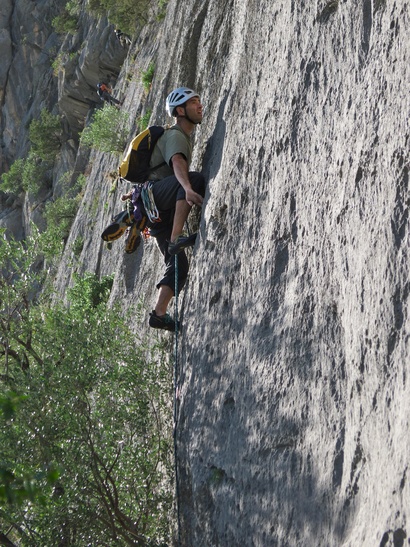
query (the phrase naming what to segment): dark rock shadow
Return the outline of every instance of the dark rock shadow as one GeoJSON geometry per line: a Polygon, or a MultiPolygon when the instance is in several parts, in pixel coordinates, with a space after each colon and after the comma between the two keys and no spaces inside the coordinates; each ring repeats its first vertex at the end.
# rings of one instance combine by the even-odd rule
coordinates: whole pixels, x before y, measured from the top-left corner
{"type": "Polygon", "coordinates": [[[124,253],[124,281],[127,294],[131,293],[135,290],[135,286],[138,275],[140,271],[143,260],[144,254],[144,243],[145,242],[141,241],[140,245],[134,253],[130,254],[124,253]]]}
{"type": "MultiPolygon", "coordinates": [[[[214,178],[219,171],[221,165],[226,131],[226,123],[224,119],[224,113],[229,93],[228,89],[220,105],[218,112],[217,120],[213,134],[207,142],[202,162],[203,167],[202,172],[207,182],[207,186],[204,203],[204,207],[206,207],[210,192],[209,181],[214,178]]],[[[201,236],[202,240],[206,242],[205,231],[205,222],[200,223],[198,217],[197,222],[200,226],[201,236]]]]}
{"type": "Polygon", "coordinates": [[[214,131],[207,143],[203,159],[203,173],[207,181],[208,180],[213,179],[220,169],[223,153],[226,130],[226,123],[224,119],[224,113],[227,100],[229,95],[229,91],[227,91],[224,98],[221,103],[218,112],[217,120],[214,131]]]}
{"type": "Polygon", "coordinates": [[[330,305],[319,327],[313,320],[316,304],[312,296],[307,295],[292,311],[286,308],[285,295],[289,264],[289,242],[279,240],[273,254],[270,272],[266,279],[270,295],[261,311],[250,320],[249,301],[238,307],[237,301],[234,314],[230,305],[238,273],[228,264],[222,266],[225,292],[218,286],[210,297],[206,328],[203,332],[203,344],[199,347],[183,345],[180,357],[180,381],[182,397],[177,428],[177,443],[182,546],[237,546],[247,537],[246,545],[272,547],[287,545],[325,545],[328,538],[342,545],[354,510],[358,479],[361,468],[359,443],[357,450],[356,466],[352,471],[354,483],[350,490],[341,492],[341,479],[348,464],[345,460],[344,406],[345,365],[342,360],[333,363],[334,357],[323,348],[319,354],[329,365],[325,370],[329,377],[321,378],[323,368],[317,366],[318,353],[317,340],[326,340],[330,347],[343,346],[343,328],[337,321],[337,312],[330,305]],[[309,405],[309,395],[304,402],[292,403],[293,394],[299,397],[299,386],[306,386],[305,396],[310,388],[323,381],[328,385],[331,398],[341,410],[338,440],[334,448],[333,475],[327,485],[318,474],[319,464],[314,446],[310,450],[308,441],[313,409],[309,405]],[[220,334],[220,319],[214,319],[214,325],[209,325],[210,317],[223,318],[224,326],[220,334]],[[291,314],[295,314],[291,323],[284,321],[291,314]],[[291,340],[292,352],[287,351],[287,342],[291,340]],[[345,498],[344,505],[336,501],[345,498]],[[286,326],[278,328],[282,320],[286,326]],[[288,544],[280,540],[288,537],[288,544]]]}
{"type": "MultiPolygon", "coordinates": [[[[222,376],[227,374],[226,363],[229,358],[228,343],[236,339],[239,347],[243,330],[241,312],[235,318],[224,315],[226,321],[230,321],[231,340],[220,341],[216,333],[214,341],[194,350],[187,350],[181,361],[190,363],[192,370],[188,385],[184,385],[184,373],[180,381],[188,399],[181,404],[177,432],[181,529],[183,546],[231,546],[242,545],[241,540],[247,538],[246,546],[261,545],[271,547],[281,545],[279,537],[289,537],[289,545],[306,545],[306,536],[301,537],[301,531],[308,529],[312,542],[328,533],[342,541],[348,525],[352,508],[346,505],[336,517],[332,501],[339,492],[344,439],[342,435],[335,465],[335,480],[326,487],[316,474],[317,464],[310,453],[301,449],[302,441],[309,425],[306,419],[284,415],[281,403],[287,397],[286,390],[292,390],[294,376],[298,376],[306,383],[312,382],[313,366],[313,352],[302,352],[289,377],[289,385],[279,388],[281,371],[272,369],[272,382],[268,385],[259,382],[255,371],[248,366],[246,356],[235,364],[235,374],[230,376],[228,390],[224,385],[222,376]],[[221,400],[221,389],[225,394],[215,413],[216,401],[221,400]],[[286,534],[276,532],[285,529],[286,534]],[[200,362],[201,370],[195,369],[200,362]]],[[[258,330],[257,346],[262,361],[282,348],[280,337],[272,334],[272,319],[258,330]]],[[[295,345],[304,348],[306,333],[295,328],[295,345]]],[[[214,305],[224,303],[216,296],[214,305]]]]}

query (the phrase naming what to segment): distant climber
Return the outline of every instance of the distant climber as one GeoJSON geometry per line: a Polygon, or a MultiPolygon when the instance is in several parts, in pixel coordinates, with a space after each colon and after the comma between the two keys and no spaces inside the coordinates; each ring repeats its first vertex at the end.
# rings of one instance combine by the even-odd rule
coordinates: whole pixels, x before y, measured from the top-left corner
{"type": "Polygon", "coordinates": [[[120,43],[123,49],[124,48],[125,49],[130,46],[132,42],[130,37],[126,34],[121,31],[122,30],[116,29],[115,30],[115,34],[120,43]]]}
{"type": "Polygon", "coordinates": [[[98,83],[97,86],[97,93],[100,98],[104,101],[111,105],[121,105],[122,103],[117,99],[112,96],[112,90],[107,84],[103,83],[98,83]]]}
{"type": "MultiPolygon", "coordinates": [[[[135,220],[127,210],[115,216],[112,223],[103,233],[103,240],[108,233],[110,241],[122,235],[128,227],[129,235],[135,232],[139,238],[139,231],[143,229],[146,215],[150,218],[149,226],[150,235],[154,237],[165,261],[165,273],[157,285],[158,295],[154,310],[150,314],[149,325],[154,328],[175,331],[175,321],[167,312],[168,305],[174,295],[175,283],[175,255],[177,255],[178,271],[178,292],[183,288],[187,278],[189,265],[184,249],[195,244],[197,234],[183,235],[184,226],[193,205],[202,206],[206,184],[203,175],[198,172],[189,171],[192,153],[190,137],[196,125],[201,123],[203,116],[203,108],[198,93],[186,87],[174,89],[167,97],[166,108],[168,115],[176,118],[176,123],[165,130],[154,146],[150,162],[151,171],[149,177],[152,201],[150,205],[159,217],[154,220],[148,213],[147,205],[144,200],[144,213],[142,222],[136,228],[135,220]]],[[[134,198],[138,188],[137,187],[121,197],[124,202],[134,198]]]]}

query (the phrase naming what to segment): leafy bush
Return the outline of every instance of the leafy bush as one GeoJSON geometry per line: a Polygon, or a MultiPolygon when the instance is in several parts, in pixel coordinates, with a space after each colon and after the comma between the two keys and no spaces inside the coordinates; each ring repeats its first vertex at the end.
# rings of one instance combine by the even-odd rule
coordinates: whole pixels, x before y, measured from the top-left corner
{"type": "Polygon", "coordinates": [[[24,190],[33,194],[37,194],[41,188],[46,186],[51,182],[50,171],[52,165],[48,162],[43,161],[36,153],[30,151],[27,158],[17,159],[11,166],[9,171],[1,176],[0,190],[8,193],[17,194],[24,190]]]}
{"type": "Polygon", "coordinates": [[[78,236],[72,244],[71,248],[72,248],[73,255],[76,257],[79,257],[83,249],[84,245],[84,237],[82,236],[78,236]]]}
{"type": "Polygon", "coordinates": [[[23,189],[36,195],[42,187],[45,187],[51,183],[51,175],[50,170],[52,166],[50,162],[42,160],[36,153],[31,150],[24,162],[22,181],[23,189]]]}
{"type": "Polygon", "coordinates": [[[169,0],[159,0],[158,7],[159,5],[159,12],[157,18],[160,21],[164,19],[165,18],[168,1],[169,0]]]}
{"type": "Polygon", "coordinates": [[[63,52],[58,53],[54,60],[51,64],[53,71],[54,76],[58,77],[60,71],[63,70],[67,63],[71,62],[79,58],[80,52],[76,51],[71,53],[63,52]]]}
{"type": "Polygon", "coordinates": [[[44,161],[54,161],[57,154],[61,146],[62,129],[59,116],[54,116],[44,108],[41,112],[39,120],[33,120],[30,125],[29,130],[29,136],[32,146],[33,152],[44,161]]]}
{"type": "Polygon", "coordinates": [[[150,89],[155,71],[155,66],[154,62],[151,62],[147,70],[141,73],[142,77],[142,82],[145,90],[148,92],[150,89]]]}
{"type": "Polygon", "coordinates": [[[49,172],[52,167],[61,145],[61,140],[62,130],[59,116],[54,116],[45,109],[41,111],[40,119],[32,121],[29,128],[29,136],[31,143],[31,148],[26,158],[17,159],[11,166],[9,171],[1,176],[0,190],[10,193],[18,193],[23,190],[35,194],[43,187],[50,183],[50,179],[49,172]]]}
{"type": "Polygon", "coordinates": [[[93,117],[91,124],[82,131],[81,136],[81,143],[103,152],[122,152],[125,146],[128,133],[127,122],[129,117],[128,113],[119,110],[114,106],[105,104],[103,108],[97,110],[93,117]]]}
{"type": "Polygon", "coordinates": [[[74,189],[75,190],[79,192],[82,192],[86,184],[87,180],[86,176],[82,173],[80,173],[77,178],[76,183],[74,189]]]}
{"type": "Polygon", "coordinates": [[[1,179],[0,190],[7,193],[12,193],[16,194],[20,193],[23,189],[23,175],[25,160],[23,159],[17,159],[11,166],[8,172],[1,175],[1,179]]]}
{"type": "Polygon", "coordinates": [[[75,34],[77,30],[78,24],[78,18],[71,15],[67,12],[63,10],[62,14],[54,18],[52,22],[52,25],[55,31],[59,34],[75,34]]]}
{"type": "MultiPolygon", "coordinates": [[[[43,237],[48,239],[50,246],[49,250],[54,249],[55,254],[58,254],[61,242],[66,240],[69,235],[71,227],[77,213],[81,198],[81,194],[87,178],[82,174],[78,176],[74,184],[70,186],[72,179],[72,172],[65,172],[60,179],[64,192],[63,196],[47,203],[45,209],[45,217],[47,225],[47,230],[43,237]]],[[[77,251],[83,244],[83,238],[81,238],[81,244],[78,240],[76,247],[77,251]]],[[[49,252],[47,255],[50,258],[49,252]]]]}
{"type": "Polygon", "coordinates": [[[45,216],[47,223],[47,229],[53,232],[55,237],[60,239],[64,239],[68,237],[70,230],[78,209],[78,201],[77,197],[71,198],[63,196],[54,201],[46,204],[45,212],[45,216]]]}
{"type": "Polygon", "coordinates": [[[152,110],[148,109],[144,115],[139,117],[136,119],[137,129],[140,132],[147,128],[152,114],[152,110]]]}
{"type": "Polygon", "coordinates": [[[62,11],[60,15],[53,19],[52,24],[53,28],[57,33],[66,34],[75,34],[77,30],[79,17],[81,10],[81,6],[78,0],[70,0],[65,6],[62,11]]]}
{"type": "MultiPolygon", "coordinates": [[[[13,392],[13,400],[19,400],[18,408],[12,407],[12,423],[0,417],[0,447],[5,474],[0,474],[0,492],[12,492],[26,480],[35,479],[32,492],[17,499],[10,496],[10,503],[0,512],[0,529],[6,532],[12,542],[21,546],[49,546],[58,544],[79,547],[86,545],[158,545],[168,543],[172,502],[172,419],[169,401],[170,372],[160,349],[148,346],[129,326],[129,317],[120,309],[107,307],[113,277],[99,278],[91,273],[76,276],[66,304],[46,292],[34,298],[45,277],[33,267],[43,250],[43,242],[37,232],[24,243],[0,239],[0,269],[9,273],[0,285],[0,307],[3,319],[0,325],[1,362],[3,367],[0,383],[2,393],[13,392]],[[46,471],[58,470],[49,476],[46,471]]],[[[4,399],[1,408],[11,406],[4,399]]]]}
{"type": "Polygon", "coordinates": [[[137,27],[142,26],[147,22],[148,16],[148,12],[150,5],[150,0],[89,0],[88,6],[88,10],[95,14],[108,16],[110,22],[127,34],[134,35],[137,27]]]}
{"type": "Polygon", "coordinates": [[[114,279],[113,275],[103,277],[100,281],[93,273],[87,273],[82,277],[77,274],[74,274],[75,283],[73,287],[68,290],[68,295],[71,302],[71,309],[78,312],[79,314],[86,313],[102,304],[106,304],[109,298],[110,292],[112,288],[114,279]]]}
{"type": "Polygon", "coordinates": [[[70,15],[80,15],[81,12],[82,0],[69,0],[66,5],[65,8],[70,15]]]}

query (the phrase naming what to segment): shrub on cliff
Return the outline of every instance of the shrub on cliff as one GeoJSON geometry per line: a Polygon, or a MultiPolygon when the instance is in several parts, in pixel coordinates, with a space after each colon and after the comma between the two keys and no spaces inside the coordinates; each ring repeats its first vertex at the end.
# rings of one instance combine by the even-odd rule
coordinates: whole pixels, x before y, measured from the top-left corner
{"type": "Polygon", "coordinates": [[[60,181],[62,192],[62,196],[48,201],[45,206],[44,217],[47,224],[47,229],[45,234],[43,234],[43,238],[49,240],[49,246],[47,254],[47,258],[51,258],[58,253],[61,247],[62,243],[66,241],[69,235],[71,227],[77,213],[79,205],[83,196],[82,190],[86,180],[85,176],[81,174],[77,178],[75,182],[72,181],[72,172],[67,172],[61,176],[60,181]]]}
{"type": "Polygon", "coordinates": [[[60,149],[61,145],[62,129],[59,116],[53,115],[44,108],[41,112],[39,120],[33,120],[30,125],[29,130],[29,138],[32,146],[32,150],[43,160],[53,162],[60,149]]]}
{"type": "MultiPolygon", "coordinates": [[[[90,273],[75,277],[74,285],[67,295],[67,303],[45,290],[37,297],[39,286],[44,286],[46,274],[34,267],[43,251],[43,236],[34,230],[33,236],[22,242],[0,240],[0,269],[6,273],[0,286],[0,307],[3,313],[0,328],[2,374],[0,378],[1,392],[13,394],[12,401],[20,401],[12,413],[0,417],[0,499],[8,501],[0,513],[0,530],[8,530],[8,540],[21,546],[58,544],[81,547],[85,545],[158,545],[167,541],[172,497],[171,479],[172,471],[171,412],[167,403],[169,379],[167,367],[159,348],[149,347],[128,326],[128,319],[123,310],[107,306],[113,277],[99,278],[90,273]]],[[[9,400],[3,400],[2,405],[9,406],[9,400]]]]}
{"type": "Polygon", "coordinates": [[[81,11],[81,5],[79,0],[70,0],[60,12],[58,16],[53,19],[52,24],[53,27],[56,32],[62,34],[75,34],[78,29],[79,18],[81,11]]]}
{"type": "Polygon", "coordinates": [[[1,175],[0,190],[7,193],[19,194],[23,189],[23,185],[22,178],[23,180],[24,163],[24,159],[17,159],[11,166],[8,172],[1,175]]]}
{"type": "Polygon", "coordinates": [[[18,194],[23,191],[29,192],[33,194],[37,194],[39,190],[49,184],[51,181],[50,171],[52,164],[43,160],[32,151],[30,151],[27,157],[18,159],[12,164],[9,171],[1,176],[0,190],[13,194],[18,194]]]}
{"type": "Polygon", "coordinates": [[[55,31],[60,34],[75,34],[77,30],[78,26],[78,19],[63,11],[62,15],[55,17],[52,22],[52,25],[55,31]]]}
{"type": "Polygon", "coordinates": [[[51,181],[51,176],[50,172],[61,146],[61,142],[62,130],[59,116],[55,116],[43,108],[39,120],[33,120],[29,127],[29,135],[31,147],[26,157],[17,159],[11,166],[8,172],[1,176],[0,190],[9,193],[17,194],[24,190],[35,194],[43,187],[47,186],[51,181]]]}
{"type": "Polygon", "coordinates": [[[95,14],[107,16],[110,22],[118,27],[124,32],[131,35],[135,34],[137,26],[142,26],[147,22],[149,7],[152,2],[149,0],[89,0],[88,6],[88,10],[95,14]]]}
{"type": "Polygon", "coordinates": [[[81,143],[85,145],[96,149],[102,152],[122,152],[125,146],[128,134],[127,123],[129,117],[128,113],[121,111],[116,107],[105,104],[103,108],[96,111],[89,126],[84,129],[81,134],[81,143]]]}

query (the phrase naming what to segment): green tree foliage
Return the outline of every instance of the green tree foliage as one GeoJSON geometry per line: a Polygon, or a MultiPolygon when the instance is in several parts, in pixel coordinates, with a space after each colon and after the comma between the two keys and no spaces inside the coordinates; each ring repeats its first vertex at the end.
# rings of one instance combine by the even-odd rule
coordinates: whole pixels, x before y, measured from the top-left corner
{"type": "Polygon", "coordinates": [[[41,188],[47,186],[50,182],[51,176],[50,172],[52,164],[46,161],[44,161],[31,150],[26,158],[18,159],[14,162],[7,173],[3,174],[1,178],[0,189],[7,193],[17,194],[23,191],[29,192],[33,194],[37,194],[41,188]]]}
{"type": "Polygon", "coordinates": [[[19,546],[137,545],[151,547],[168,543],[172,495],[171,481],[172,473],[171,412],[169,405],[169,371],[159,348],[148,347],[140,337],[129,329],[129,318],[119,309],[107,306],[113,278],[98,279],[94,274],[77,275],[65,303],[48,291],[38,292],[46,279],[43,271],[35,267],[44,251],[44,241],[41,234],[36,233],[24,243],[0,239],[0,267],[5,274],[0,282],[0,321],[1,393],[10,393],[10,400],[1,400],[0,437],[1,470],[0,475],[0,531],[8,530],[7,539],[19,546]]]}
{"type": "Polygon", "coordinates": [[[48,230],[53,231],[54,237],[57,236],[59,240],[67,238],[78,209],[79,201],[78,197],[73,197],[62,196],[54,201],[46,204],[45,211],[45,216],[48,230]]]}
{"type": "Polygon", "coordinates": [[[45,232],[41,234],[43,253],[44,258],[48,260],[52,260],[57,256],[59,256],[69,235],[71,227],[77,213],[82,196],[82,190],[87,178],[81,173],[73,183],[73,173],[67,172],[60,178],[59,182],[62,186],[63,196],[47,202],[45,206],[44,215],[47,224],[47,228],[45,232]]]}
{"type": "Polygon", "coordinates": [[[168,1],[169,0],[159,0],[158,4],[159,8],[159,12],[157,16],[157,18],[160,22],[161,21],[165,18],[168,1]]]}
{"type": "Polygon", "coordinates": [[[42,188],[48,185],[51,179],[51,172],[56,156],[61,148],[61,139],[62,131],[59,117],[51,114],[47,110],[43,109],[39,120],[33,120],[30,125],[29,130],[29,136],[31,143],[31,148],[27,157],[18,159],[12,164],[9,171],[1,176],[0,190],[8,193],[19,194],[22,190],[35,194],[42,188]]]}
{"type": "Polygon", "coordinates": [[[23,170],[22,183],[23,189],[27,192],[37,194],[41,188],[43,188],[51,184],[51,176],[52,163],[41,158],[31,149],[27,157],[24,161],[24,166],[23,170]]]}
{"type": "Polygon", "coordinates": [[[49,161],[53,162],[61,146],[62,129],[59,116],[54,116],[44,108],[41,112],[40,119],[32,121],[29,128],[29,136],[32,146],[33,152],[44,161],[49,161]]]}
{"type": "Polygon", "coordinates": [[[25,162],[24,159],[17,159],[11,166],[7,173],[2,174],[0,188],[3,192],[16,194],[20,193],[23,189],[23,174],[25,162]]]}
{"type": "Polygon", "coordinates": [[[118,27],[124,32],[131,35],[135,34],[136,27],[142,27],[147,21],[149,8],[152,1],[148,0],[89,0],[88,9],[93,13],[99,15],[106,15],[111,23],[118,27]]]}
{"type": "Polygon", "coordinates": [[[103,152],[122,152],[125,146],[128,133],[127,126],[127,122],[129,117],[128,113],[121,111],[114,106],[105,104],[103,108],[96,111],[93,117],[91,124],[82,131],[81,136],[81,143],[88,146],[103,152]]]}
{"type": "Polygon", "coordinates": [[[143,116],[139,116],[136,120],[137,130],[139,132],[141,132],[146,129],[149,125],[150,119],[152,114],[152,110],[150,109],[149,108],[143,116]]]}
{"type": "Polygon", "coordinates": [[[78,22],[78,18],[71,16],[68,12],[63,11],[62,15],[55,17],[52,22],[52,25],[55,31],[60,34],[74,34],[77,30],[78,22]]]}
{"type": "Polygon", "coordinates": [[[151,87],[152,82],[155,71],[155,66],[154,62],[151,62],[148,67],[147,71],[142,71],[141,75],[142,81],[145,91],[149,91],[151,87]]]}
{"type": "MultiPolygon", "coordinates": [[[[56,469],[50,469],[46,472],[22,471],[16,466],[8,465],[2,460],[0,464],[0,505],[8,504],[20,507],[27,501],[33,502],[37,501],[43,503],[45,499],[43,491],[45,487],[55,484],[58,478],[59,474],[56,469]]],[[[9,430],[14,429],[14,423],[19,405],[27,398],[24,396],[20,396],[13,392],[9,392],[0,396],[0,431],[5,427],[9,430]]]]}
{"type": "Polygon", "coordinates": [[[58,33],[64,34],[68,33],[71,34],[75,34],[77,30],[78,26],[78,22],[81,9],[80,4],[78,0],[72,0],[66,4],[62,11],[60,15],[53,19],[52,23],[54,30],[58,33]]]}

